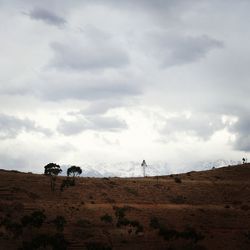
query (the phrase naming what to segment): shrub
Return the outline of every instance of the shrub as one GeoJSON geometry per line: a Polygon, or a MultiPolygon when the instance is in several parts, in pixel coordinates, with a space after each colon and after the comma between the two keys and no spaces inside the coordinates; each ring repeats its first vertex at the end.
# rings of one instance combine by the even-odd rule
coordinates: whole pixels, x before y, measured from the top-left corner
{"type": "Polygon", "coordinates": [[[42,212],[44,211],[35,211],[30,215],[28,215],[24,216],[21,220],[23,226],[33,226],[38,228],[41,227],[46,218],[46,215],[42,212]]]}
{"type": "Polygon", "coordinates": [[[135,195],[133,196],[138,196],[138,194],[137,190],[134,189],[129,187],[125,187],[124,189],[129,193],[135,195]]]}
{"type": "Polygon", "coordinates": [[[176,183],[182,183],[182,181],[179,177],[175,177],[174,179],[176,183]]]}
{"type": "Polygon", "coordinates": [[[15,238],[19,237],[22,233],[22,225],[18,223],[14,222],[12,222],[9,218],[5,218],[0,224],[0,226],[3,225],[6,229],[8,231],[12,233],[14,238],[15,238]]]}
{"type": "Polygon", "coordinates": [[[113,219],[112,216],[111,216],[107,214],[106,213],[105,215],[101,216],[100,220],[101,218],[101,221],[108,223],[112,223],[113,219]]]}
{"type": "Polygon", "coordinates": [[[91,224],[89,220],[85,219],[79,219],[76,224],[78,225],[76,226],[82,227],[86,227],[90,225],[91,224]]]}
{"type": "Polygon", "coordinates": [[[103,243],[97,242],[88,242],[90,243],[86,243],[86,246],[87,250],[112,250],[112,247],[107,245],[103,243]]]}
{"type": "Polygon", "coordinates": [[[23,244],[21,248],[18,250],[26,250],[43,249],[47,249],[47,248],[55,250],[66,250],[67,248],[68,242],[67,242],[62,234],[57,234],[52,236],[44,234],[41,234],[32,239],[30,242],[23,242],[23,244]]]}
{"type": "Polygon", "coordinates": [[[64,226],[66,223],[66,221],[64,217],[62,216],[57,216],[55,220],[53,220],[53,222],[55,225],[58,231],[62,232],[64,230],[64,226]]]}
{"type": "Polygon", "coordinates": [[[63,180],[61,184],[60,190],[63,191],[65,187],[67,188],[71,186],[75,186],[75,179],[67,178],[63,180]]]}
{"type": "Polygon", "coordinates": [[[150,224],[149,224],[151,228],[158,229],[160,225],[158,219],[156,217],[152,217],[150,220],[150,224]]]}

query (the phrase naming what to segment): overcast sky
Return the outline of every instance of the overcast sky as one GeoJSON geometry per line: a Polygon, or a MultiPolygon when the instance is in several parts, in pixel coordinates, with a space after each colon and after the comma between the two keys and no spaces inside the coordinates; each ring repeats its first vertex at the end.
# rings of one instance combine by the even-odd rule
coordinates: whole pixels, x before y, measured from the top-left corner
{"type": "Polygon", "coordinates": [[[250,151],[250,69],[250,29],[250,0],[125,0],[88,1],[80,0],[21,0],[0,0],[0,167],[24,170],[42,171],[43,166],[49,162],[80,165],[84,163],[138,161],[145,159],[149,162],[164,161],[176,166],[201,161],[221,159],[239,160],[250,151]]]}

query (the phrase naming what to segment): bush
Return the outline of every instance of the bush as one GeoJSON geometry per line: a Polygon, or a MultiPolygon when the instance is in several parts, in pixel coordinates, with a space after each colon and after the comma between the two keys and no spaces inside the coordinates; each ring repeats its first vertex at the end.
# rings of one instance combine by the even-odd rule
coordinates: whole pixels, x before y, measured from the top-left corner
{"type": "Polygon", "coordinates": [[[62,191],[65,189],[63,188],[67,188],[71,186],[75,186],[75,179],[67,178],[63,180],[61,184],[60,189],[62,191]]]}
{"type": "Polygon", "coordinates": [[[156,229],[158,229],[160,225],[158,219],[156,217],[152,217],[150,220],[150,224],[149,224],[151,228],[156,229]]]}
{"type": "Polygon", "coordinates": [[[64,226],[66,223],[66,221],[64,217],[62,216],[57,216],[55,220],[53,220],[53,222],[55,225],[58,231],[62,232],[64,230],[64,226]]]}
{"type": "Polygon", "coordinates": [[[89,221],[85,219],[82,219],[78,220],[76,224],[78,225],[76,226],[82,227],[86,227],[90,225],[91,224],[90,221],[89,221]]]}
{"type": "Polygon", "coordinates": [[[105,245],[107,244],[96,242],[90,242],[86,244],[86,246],[87,250],[112,250],[112,247],[110,246],[105,245]]]}
{"type": "Polygon", "coordinates": [[[175,177],[174,179],[176,183],[182,183],[182,181],[179,177],[175,177]]]}
{"type": "Polygon", "coordinates": [[[129,187],[125,187],[124,189],[129,193],[135,195],[133,196],[138,196],[138,194],[137,190],[134,189],[129,187]]]}
{"type": "Polygon", "coordinates": [[[55,250],[66,250],[68,245],[68,242],[67,242],[62,234],[57,234],[52,236],[44,234],[41,234],[32,239],[30,242],[23,242],[23,244],[21,248],[18,250],[26,250],[43,249],[47,249],[47,248],[55,250]]]}
{"type": "Polygon", "coordinates": [[[105,215],[101,216],[100,220],[101,218],[101,221],[108,223],[112,223],[113,219],[112,216],[111,216],[107,214],[106,213],[105,215]]]}
{"type": "Polygon", "coordinates": [[[41,227],[46,218],[46,215],[42,212],[44,211],[36,211],[34,212],[30,215],[28,215],[24,216],[21,220],[23,226],[33,226],[38,228],[41,227]]]}
{"type": "Polygon", "coordinates": [[[14,238],[15,238],[19,237],[22,233],[22,225],[18,223],[14,222],[12,222],[9,218],[5,218],[0,224],[0,226],[3,225],[7,231],[11,232],[12,233],[14,238]]]}

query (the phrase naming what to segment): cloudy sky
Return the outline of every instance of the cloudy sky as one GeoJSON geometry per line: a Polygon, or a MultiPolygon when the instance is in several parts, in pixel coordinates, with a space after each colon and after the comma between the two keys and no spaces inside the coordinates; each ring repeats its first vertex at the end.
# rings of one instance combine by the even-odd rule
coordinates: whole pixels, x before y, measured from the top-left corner
{"type": "Polygon", "coordinates": [[[250,70],[250,39],[249,22],[250,0],[142,0],[134,1],[108,0],[104,1],[66,0],[0,0],[0,141],[0,168],[40,171],[47,162],[56,162],[60,164],[78,164],[102,162],[110,163],[147,160],[148,162],[165,161],[175,166],[220,158],[225,159],[239,160],[250,151],[250,70]]]}

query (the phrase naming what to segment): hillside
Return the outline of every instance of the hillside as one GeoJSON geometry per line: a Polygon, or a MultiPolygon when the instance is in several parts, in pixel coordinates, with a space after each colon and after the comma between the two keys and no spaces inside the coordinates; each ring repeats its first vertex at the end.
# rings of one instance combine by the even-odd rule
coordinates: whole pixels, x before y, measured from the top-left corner
{"type": "Polygon", "coordinates": [[[56,191],[51,193],[49,176],[0,170],[0,249],[34,249],[37,245],[54,243],[55,249],[184,249],[250,249],[250,164],[235,166],[230,166],[212,170],[167,176],[140,178],[77,178],[75,186],[66,188],[61,193],[60,186],[65,177],[58,177],[56,181],[56,191]]]}

